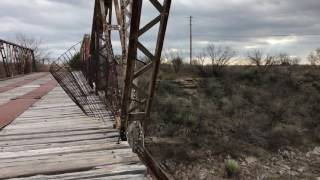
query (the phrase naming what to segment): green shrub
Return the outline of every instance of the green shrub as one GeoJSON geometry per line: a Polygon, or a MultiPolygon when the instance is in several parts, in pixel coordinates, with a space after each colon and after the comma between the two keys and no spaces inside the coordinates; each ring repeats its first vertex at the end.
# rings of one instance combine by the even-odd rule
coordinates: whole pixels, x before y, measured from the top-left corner
{"type": "Polygon", "coordinates": [[[171,114],[171,122],[177,124],[185,126],[189,128],[195,128],[198,124],[198,120],[199,118],[197,114],[191,111],[193,111],[193,110],[189,108],[179,106],[179,104],[175,104],[176,107],[180,107],[175,109],[175,113],[173,114],[171,114]]]}
{"type": "Polygon", "coordinates": [[[159,118],[165,123],[171,123],[175,121],[175,118],[172,116],[175,115],[178,111],[178,109],[176,109],[180,106],[177,106],[177,101],[175,100],[170,101],[170,99],[168,98],[158,102],[154,107],[156,112],[162,112],[160,113],[159,114],[159,118]]]}
{"type": "Polygon", "coordinates": [[[312,86],[320,92],[320,82],[314,82],[312,86]]]}
{"type": "Polygon", "coordinates": [[[270,133],[268,137],[269,138],[268,141],[269,149],[273,151],[277,151],[282,148],[288,146],[299,146],[302,142],[302,136],[297,127],[290,125],[278,125],[278,126],[273,128],[270,133]]]}
{"type": "Polygon", "coordinates": [[[244,70],[246,71],[241,72],[239,76],[239,80],[246,80],[251,82],[255,80],[256,80],[258,75],[257,76],[257,71],[248,70],[244,70]]]}
{"type": "Polygon", "coordinates": [[[232,177],[239,174],[240,172],[240,167],[237,161],[235,160],[230,159],[225,162],[225,166],[227,173],[229,177],[232,177]]]}
{"type": "Polygon", "coordinates": [[[198,118],[199,120],[199,118],[196,113],[190,112],[186,111],[188,112],[184,112],[185,115],[184,120],[185,125],[190,128],[194,128],[198,125],[199,121],[198,118]]]}
{"type": "Polygon", "coordinates": [[[178,57],[173,58],[171,62],[173,66],[174,72],[177,73],[180,71],[183,65],[183,61],[181,57],[178,56],[178,57]]]}
{"type": "Polygon", "coordinates": [[[187,95],[182,88],[180,88],[178,84],[173,81],[161,81],[159,84],[157,91],[157,95],[158,94],[161,96],[167,95],[176,96],[183,96],[187,95]]]}
{"type": "Polygon", "coordinates": [[[224,97],[225,93],[224,91],[224,87],[220,80],[216,78],[208,78],[206,79],[202,79],[204,80],[200,81],[200,87],[205,96],[207,96],[209,98],[215,98],[219,99],[223,97],[224,97]]]}
{"type": "Polygon", "coordinates": [[[78,54],[75,54],[69,62],[69,65],[72,70],[81,70],[81,63],[80,61],[81,57],[80,53],[76,53],[78,54]]]}

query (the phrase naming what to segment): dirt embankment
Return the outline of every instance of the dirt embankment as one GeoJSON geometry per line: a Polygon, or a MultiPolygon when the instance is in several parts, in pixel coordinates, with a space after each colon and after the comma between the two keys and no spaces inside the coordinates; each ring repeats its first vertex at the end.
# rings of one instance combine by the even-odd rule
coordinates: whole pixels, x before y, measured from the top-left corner
{"type": "Polygon", "coordinates": [[[154,106],[153,118],[152,137],[157,137],[148,147],[165,168],[178,179],[284,179],[317,179],[320,175],[320,72],[312,69],[299,67],[290,73],[281,68],[275,68],[267,74],[257,76],[255,69],[234,69],[230,68],[223,76],[206,78],[196,77],[188,77],[175,75],[175,79],[166,79],[162,73],[154,106]],[[233,159],[238,163],[240,171],[231,177],[227,175],[226,164],[227,159],[233,159]]]}

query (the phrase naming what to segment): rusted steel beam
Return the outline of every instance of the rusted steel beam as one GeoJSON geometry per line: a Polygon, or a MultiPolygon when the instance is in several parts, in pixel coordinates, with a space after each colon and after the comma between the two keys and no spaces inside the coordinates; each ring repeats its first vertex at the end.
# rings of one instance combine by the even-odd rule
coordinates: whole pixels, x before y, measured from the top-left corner
{"type": "Polygon", "coordinates": [[[174,180],[174,178],[163,169],[160,164],[156,161],[152,155],[147,149],[143,147],[139,147],[137,151],[137,152],[144,163],[147,165],[149,172],[150,175],[158,179],[159,180],[174,180]]]}
{"type": "Polygon", "coordinates": [[[89,34],[85,34],[83,39],[82,42],[80,50],[80,57],[81,65],[81,69],[85,77],[89,80],[90,64],[90,36],[89,34]]]}
{"type": "Polygon", "coordinates": [[[140,24],[141,16],[142,4],[143,0],[135,0],[132,4],[132,13],[129,41],[128,50],[128,54],[126,62],[126,69],[125,84],[123,92],[121,111],[121,126],[120,135],[122,140],[126,140],[126,131],[130,120],[129,117],[129,109],[132,102],[131,99],[132,95],[133,77],[135,66],[135,60],[137,59],[138,39],[140,24]]]}
{"type": "Polygon", "coordinates": [[[91,36],[90,43],[90,61],[88,71],[86,73],[90,86],[95,89],[96,94],[105,96],[105,100],[112,111],[116,116],[120,116],[120,94],[118,82],[118,73],[117,68],[119,63],[115,57],[111,40],[112,33],[111,32],[115,30],[119,32],[122,48],[122,57],[126,56],[126,52],[125,35],[123,32],[123,28],[125,20],[122,19],[122,2],[118,0],[96,0],[95,4],[91,36]],[[116,14],[117,23],[113,24],[112,20],[113,12],[116,14]]]}
{"type": "MultiPolygon", "coordinates": [[[[123,61],[125,58],[127,53],[126,36],[126,29],[125,24],[126,19],[122,8],[124,7],[120,6],[124,3],[119,2],[119,0],[113,0],[114,5],[115,9],[116,16],[118,25],[120,27],[119,31],[119,35],[121,44],[122,54],[123,55],[122,60],[123,58],[122,62],[125,62],[123,61]]],[[[123,0],[120,0],[121,1],[123,0]]]]}
{"type": "Polygon", "coordinates": [[[150,113],[156,85],[156,80],[158,75],[160,63],[164,41],[167,25],[171,4],[171,0],[164,0],[163,5],[157,0],[149,0],[161,14],[140,29],[141,10],[143,0],[135,0],[132,5],[132,14],[130,33],[128,51],[125,84],[123,93],[121,111],[122,111],[121,132],[121,136],[123,140],[126,140],[125,135],[126,130],[131,122],[138,119],[143,124],[144,130],[144,134],[146,134],[150,120],[150,113]],[[144,45],[139,41],[139,37],[140,37],[157,24],[159,24],[159,28],[158,33],[155,39],[156,39],[155,51],[153,53],[144,45]],[[149,90],[146,92],[140,89],[141,93],[137,92],[137,88],[133,88],[134,86],[138,87],[137,80],[138,82],[140,77],[151,71],[152,74],[147,83],[149,83],[149,90]],[[139,49],[149,60],[149,63],[145,63],[141,68],[137,60],[137,55],[139,49]],[[134,118],[135,114],[139,114],[139,117],[134,118]],[[147,98],[147,102],[143,100],[147,98]],[[145,102],[143,103],[136,103],[138,102],[145,102]]]}
{"type": "Polygon", "coordinates": [[[162,8],[160,24],[159,33],[158,35],[154,61],[153,72],[149,89],[149,95],[147,103],[146,112],[146,118],[144,124],[143,123],[144,129],[144,133],[147,134],[148,128],[148,126],[150,122],[150,116],[152,104],[155,92],[155,89],[161,61],[161,58],[164,41],[165,36],[166,32],[169,15],[171,4],[171,0],[164,0],[163,8],[162,8]]]}
{"type": "Polygon", "coordinates": [[[22,46],[15,43],[10,42],[0,39],[0,43],[2,43],[10,45],[23,49],[31,51],[34,51],[32,49],[25,47],[22,46]]]}

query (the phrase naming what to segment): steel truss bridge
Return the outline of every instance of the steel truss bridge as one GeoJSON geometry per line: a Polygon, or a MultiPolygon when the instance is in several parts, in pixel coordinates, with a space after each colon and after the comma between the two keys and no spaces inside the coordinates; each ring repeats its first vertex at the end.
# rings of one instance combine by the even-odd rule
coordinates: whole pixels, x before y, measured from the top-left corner
{"type": "Polygon", "coordinates": [[[171,0],[95,0],[91,34],[86,34],[81,42],[77,43],[60,56],[50,67],[51,75],[44,73],[32,73],[37,71],[36,63],[33,50],[4,40],[0,40],[0,173],[0,179],[20,178],[25,179],[98,179],[102,178],[111,179],[144,179],[146,166],[150,175],[158,179],[172,179],[144,146],[150,123],[150,117],[165,36],[171,4],[171,0]],[[153,10],[156,16],[142,26],[145,3],[149,3],[147,11],[153,10]],[[120,42],[120,52],[118,56],[115,52],[114,43],[115,36],[120,42]],[[143,43],[143,38],[147,35],[150,39],[150,34],[154,34],[152,45],[143,43]]]}
{"type": "Polygon", "coordinates": [[[114,123],[114,127],[118,129],[119,133],[119,141],[129,141],[134,152],[138,153],[140,157],[155,176],[159,179],[169,179],[167,175],[144,146],[144,138],[148,133],[152,103],[155,92],[157,79],[171,4],[171,0],[95,0],[92,28],[91,34],[86,34],[81,42],[73,46],[58,58],[58,60],[51,65],[50,71],[61,86],[73,101],[81,108],[83,112],[89,116],[103,118],[108,117],[111,111],[114,123]],[[157,16],[142,27],[141,23],[143,16],[143,3],[151,3],[153,9],[157,16]],[[157,33],[154,38],[154,44],[151,48],[144,44],[141,40],[145,34],[157,28],[157,33]],[[119,57],[115,55],[113,44],[113,40],[115,36],[120,40],[121,48],[121,53],[119,57]],[[147,89],[140,86],[139,79],[142,77],[147,78],[147,89]],[[75,68],[70,65],[77,57],[79,62],[79,67],[75,68]],[[140,54],[146,57],[142,61],[140,54]],[[152,51],[150,49],[154,47],[152,51]]]}

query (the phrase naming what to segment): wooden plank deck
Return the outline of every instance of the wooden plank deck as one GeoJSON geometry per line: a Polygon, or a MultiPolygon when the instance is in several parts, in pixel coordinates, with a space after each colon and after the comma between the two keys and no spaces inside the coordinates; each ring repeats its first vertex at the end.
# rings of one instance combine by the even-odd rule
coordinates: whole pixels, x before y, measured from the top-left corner
{"type": "Polygon", "coordinates": [[[38,78],[47,74],[50,74],[47,72],[43,72],[41,73],[33,73],[25,75],[23,75],[15,77],[10,78],[0,79],[0,87],[8,86],[16,83],[30,79],[34,79],[34,80],[38,78]]]}
{"type": "Polygon", "coordinates": [[[36,89],[41,85],[52,79],[51,77],[52,76],[47,73],[34,73],[36,74],[27,75],[27,77],[22,76],[24,77],[15,78],[5,81],[0,81],[0,89],[3,88],[7,89],[7,87],[9,87],[13,86],[15,88],[2,92],[0,92],[0,105],[4,104],[10,101],[10,100],[28,93],[36,89]],[[14,86],[17,85],[20,84],[20,86],[14,86]]]}
{"type": "Polygon", "coordinates": [[[44,179],[145,179],[146,167],[140,161],[136,154],[134,154],[127,143],[123,142],[117,145],[118,133],[113,127],[113,122],[109,121],[105,122],[99,119],[87,117],[64,92],[60,86],[55,88],[16,119],[9,125],[0,131],[0,179],[33,179],[37,180],[44,179]]]}

